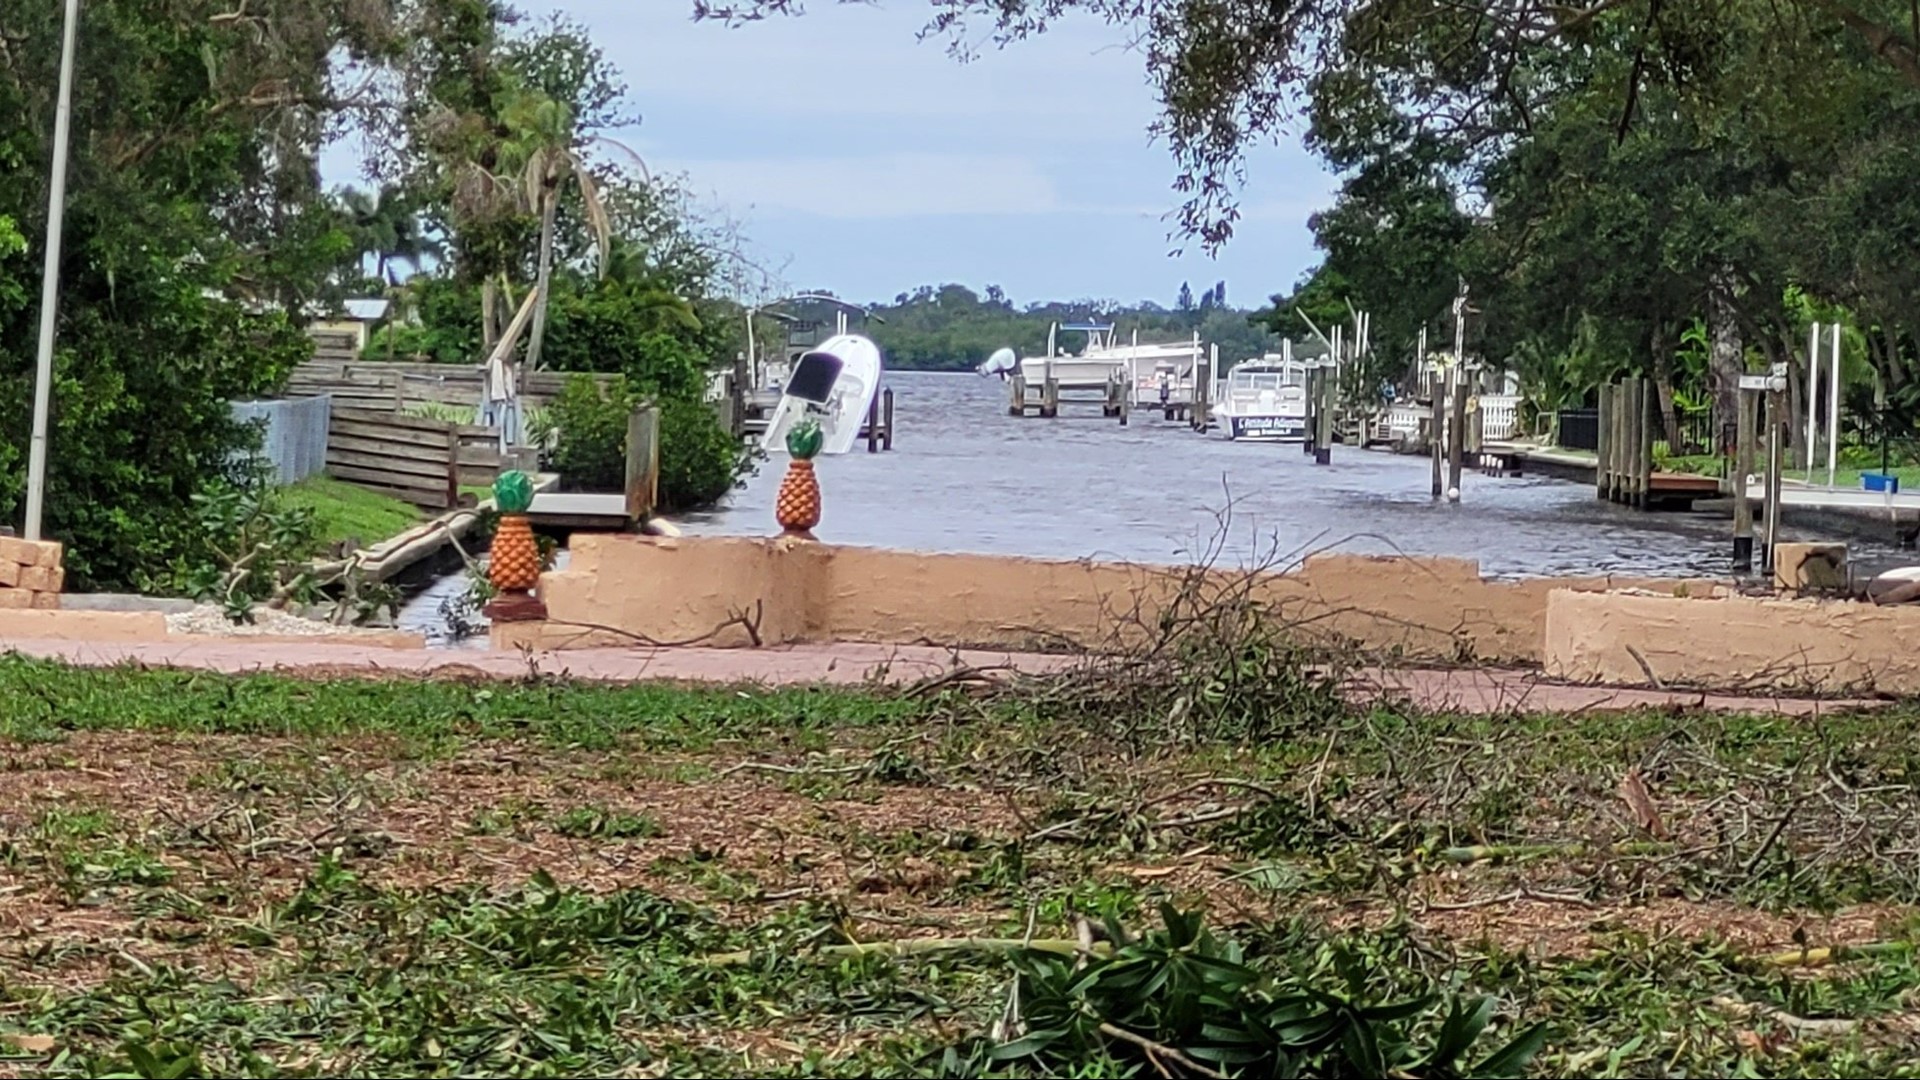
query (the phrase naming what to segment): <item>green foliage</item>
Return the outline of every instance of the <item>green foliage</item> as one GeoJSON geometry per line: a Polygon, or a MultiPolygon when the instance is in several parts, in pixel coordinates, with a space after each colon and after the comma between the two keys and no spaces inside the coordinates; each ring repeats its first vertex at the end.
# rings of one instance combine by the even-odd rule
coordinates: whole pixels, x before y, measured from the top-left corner
{"type": "MultiPolygon", "coordinates": [[[[306,166],[318,155],[326,113],[280,104],[322,100],[335,61],[383,50],[391,32],[363,5],[331,4],[328,16],[298,18],[274,3],[275,33],[261,35],[249,21],[186,16],[157,3],[83,5],[79,35],[94,63],[76,84],[47,493],[47,531],[67,543],[69,573],[76,589],[153,585],[196,549],[194,494],[223,476],[249,437],[229,416],[228,401],[269,394],[310,347],[282,312],[327,294],[348,240],[306,166]],[[272,104],[256,104],[261,86],[273,86],[272,104]]],[[[62,12],[38,7],[9,13],[7,61],[0,74],[0,218],[11,223],[0,231],[0,501],[0,516],[15,519],[22,502],[38,313],[36,281],[47,206],[46,132],[52,131],[62,12]]]]}
{"type": "Polygon", "coordinates": [[[196,599],[217,601],[235,622],[251,622],[254,605],[271,600],[311,603],[319,599],[319,590],[307,565],[317,539],[313,509],[276,504],[270,489],[260,482],[245,486],[220,486],[192,496],[210,559],[187,573],[183,584],[196,599]]]}
{"type": "Polygon", "coordinates": [[[942,1057],[942,1076],[977,1076],[997,1066],[1020,1066],[1017,1075],[1058,1076],[1110,1062],[1134,1076],[1159,1072],[1193,1076],[1189,1061],[1227,1075],[1313,1077],[1519,1077],[1547,1041],[1544,1026],[1524,1029],[1499,1048],[1470,1059],[1494,1017],[1497,1003],[1490,997],[1467,1002],[1430,992],[1394,1000],[1376,1000],[1360,962],[1336,945],[1323,944],[1305,976],[1290,968],[1269,975],[1238,944],[1216,938],[1196,915],[1162,905],[1163,929],[1131,942],[1121,927],[1109,924],[1108,937],[1121,943],[1107,955],[1085,958],[1033,950],[1015,953],[1018,1036],[998,1044],[981,1039],[950,1050],[942,1057]]]}
{"type": "Polygon", "coordinates": [[[536,439],[548,447],[547,461],[568,489],[587,491],[622,491],[625,479],[625,454],[628,418],[640,398],[628,389],[623,378],[616,378],[604,387],[587,375],[577,375],[566,380],[560,394],[552,400],[542,421],[547,429],[533,432],[536,439]]]}
{"type": "Polygon", "coordinates": [[[665,511],[682,510],[707,505],[731,490],[752,467],[755,457],[723,428],[714,410],[697,398],[677,397],[654,398],[633,388],[625,376],[616,376],[603,387],[585,374],[568,379],[542,419],[543,430],[534,432],[537,438],[551,446],[547,460],[572,490],[616,491],[624,488],[628,418],[635,407],[652,400],[660,414],[660,500],[665,511]]]}
{"type": "MultiPolygon", "coordinates": [[[[1152,302],[1124,305],[1108,301],[1040,302],[1018,307],[996,286],[989,286],[984,297],[963,285],[922,286],[869,309],[878,319],[860,326],[885,352],[889,367],[901,370],[971,371],[999,348],[1012,348],[1023,355],[1037,355],[1044,350],[1050,325],[1056,322],[1111,321],[1125,341],[1137,330],[1142,344],[1187,340],[1197,331],[1205,343],[1220,345],[1223,363],[1237,362],[1278,348],[1276,339],[1252,321],[1249,313],[1224,306],[1224,283],[1208,291],[1206,303],[1171,309],[1152,302]]],[[[823,305],[794,304],[788,309],[831,327],[835,314],[823,305]]],[[[1060,346],[1078,349],[1082,342],[1062,339],[1060,346]]]]}
{"type": "Polygon", "coordinates": [[[723,426],[715,410],[705,402],[680,398],[662,400],[659,404],[661,433],[660,498],[665,511],[688,510],[710,505],[741,484],[753,472],[762,456],[757,444],[744,445],[723,426]]]}
{"type": "Polygon", "coordinates": [[[199,531],[193,554],[178,559],[173,581],[166,583],[195,598],[220,604],[234,622],[252,622],[256,606],[316,605],[328,600],[325,590],[337,586],[344,595],[331,601],[340,620],[363,621],[383,611],[396,613],[400,594],[390,586],[360,581],[349,565],[323,573],[313,559],[328,547],[348,541],[370,544],[387,538],[419,519],[412,507],[323,478],[291,488],[275,489],[258,473],[246,483],[217,483],[192,496],[199,531]]]}

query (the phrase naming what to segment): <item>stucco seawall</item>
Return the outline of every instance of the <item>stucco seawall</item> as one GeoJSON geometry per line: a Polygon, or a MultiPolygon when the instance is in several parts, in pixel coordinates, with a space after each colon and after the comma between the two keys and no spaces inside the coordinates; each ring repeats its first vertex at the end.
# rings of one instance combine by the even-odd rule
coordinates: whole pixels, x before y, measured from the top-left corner
{"type": "Polygon", "coordinates": [[[1920,694],[1920,606],[1876,606],[1857,602],[1729,596],[1707,599],[1683,599],[1651,593],[1582,594],[1557,591],[1549,596],[1543,664],[1547,676],[1578,682],[1667,685],[1757,691],[1920,694]]]}
{"type": "Polygon", "coordinates": [[[1321,554],[1289,573],[1250,573],[964,554],[933,554],[766,539],[578,535],[568,568],[543,576],[540,591],[551,616],[547,623],[497,627],[496,645],[563,648],[652,641],[744,646],[839,641],[977,646],[1014,649],[1065,646],[1100,650],[1136,640],[1181,603],[1239,596],[1268,607],[1303,631],[1356,641],[1372,651],[1414,658],[1537,664],[1542,660],[1548,595],[1555,590],[1596,591],[1632,587],[1703,596],[1717,589],[1714,582],[1589,577],[1508,582],[1483,580],[1473,560],[1321,554]],[[751,618],[754,633],[738,623],[751,618]]]}

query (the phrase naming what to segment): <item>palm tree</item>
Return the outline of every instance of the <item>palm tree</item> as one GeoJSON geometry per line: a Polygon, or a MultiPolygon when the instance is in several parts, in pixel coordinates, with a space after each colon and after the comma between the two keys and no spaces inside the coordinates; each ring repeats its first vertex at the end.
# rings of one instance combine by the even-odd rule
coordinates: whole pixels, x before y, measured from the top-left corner
{"type": "Polygon", "coordinates": [[[390,263],[403,260],[416,272],[427,257],[437,257],[441,251],[439,243],[427,233],[420,214],[407,192],[400,187],[389,185],[374,193],[350,187],[340,189],[335,196],[337,206],[355,243],[356,264],[361,276],[365,276],[367,256],[375,259],[375,276],[384,281],[391,280],[390,263]]]}
{"type": "Polygon", "coordinates": [[[569,179],[577,186],[598,255],[597,272],[604,278],[612,258],[612,223],[590,165],[581,152],[586,144],[597,142],[620,148],[638,161],[638,156],[617,142],[600,136],[581,137],[571,107],[535,90],[521,93],[503,112],[504,121],[516,134],[517,149],[525,157],[520,179],[525,209],[537,214],[540,222],[538,244],[537,295],[532,316],[526,363],[531,370],[539,367],[550,295],[555,229],[561,196],[569,179]]]}

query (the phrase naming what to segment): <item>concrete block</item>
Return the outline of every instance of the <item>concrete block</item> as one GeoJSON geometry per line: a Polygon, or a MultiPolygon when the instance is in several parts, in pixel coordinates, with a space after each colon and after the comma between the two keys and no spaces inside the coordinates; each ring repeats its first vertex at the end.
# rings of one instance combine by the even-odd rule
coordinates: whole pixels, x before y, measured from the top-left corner
{"type": "Polygon", "coordinates": [[[25,566],[38,566],[55,567],[61,565],[62,547],[57,541],[30,541],[14,537],[0,537],[0,562],[10,562],[25,566]]]}
{"type": "Polygon", "coordinates": [[[59,592],[35,592],[33,596],[32,607],[37,610],[60,610],[62,597],[59,592]]]}
{"type": "Polygon", "coordinates": [[[1848,552],[1845,543],[1780,543],[1774,549],[1774,582],[1777,589],[1794,592],[1840,592],[1848,586],[1847,564],[1848,552]]]}
{"type": "Polygon", "coordinates": [[[31,608],[34,594],[30,589],[10,588],[0,588],[0,610],[21,610],[31,608]]]}
{"type": "MultiPolygon", "coordinates": [[[[55,609],[9,610],[0,602],[0,643],[14,640],[143,643],[169,641],[166,617],[158,612],[119,612],[73,611],[55,609]]],[[[21,593],[26,596],[51,596],[56,603],[60,598],[54,594],[21,593]]]]}
{"type": "Polygon", "coordinates": [[[22,568],[19,564],[11,561],[0,560],[0,587],[14,587],[18,585],[22,568]]]}
{"type": "Polygon", "coordinates": [[[16,585],[21,588],[32,590],[36,592],[59,593],[63,590],[64,572],[61,568],[35,565],[21,568],[16,585]]]}

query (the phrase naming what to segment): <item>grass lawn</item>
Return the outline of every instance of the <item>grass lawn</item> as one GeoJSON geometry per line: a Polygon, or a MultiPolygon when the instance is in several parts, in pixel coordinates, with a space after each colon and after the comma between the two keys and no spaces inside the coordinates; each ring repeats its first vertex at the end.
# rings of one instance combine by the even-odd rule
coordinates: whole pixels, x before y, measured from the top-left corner
{"type": "Polygon", "coordinates": [[[370,546],[397,534],[425,519],[421,510],[401,500],[322,475],[280,489],[279,496],[287,506],[311,508],[314,513],[320,551],[341,541],[356,540],[362,546],[370,546]]]}
{"type": "MultiPolygon", "coordinates": [[[[1862,488],[1861,479],[1864,473],[1881,473],[1879,466],[1875,465],[1864,469],[1838,469],[1835,474],[1835,483],[1838,487],[1857,490],[1862,488]]],[[[1902,493],[1913,489],[1920,483],[1920,466],[1911,465],[1903,466],[1895,465],[1885,471],[1899,478],[1902,493]]],[[[1823,461],[1813,471],[1813,483],[1823,485],[1827,482],[1827,472],[1823,461]]],[[[1788,470],[1788,479],[1805,479],[1807,472],[1803,470],[1788,470]]]]}
{"type": "Polygon", "coordinates": [[[593,687],[540,676],[518,684],[288,679],[62,667],[5,657],[0,668],[0,999],[0,1076],[1197,1076],[1165,1047],[1219,1075],[1281,1026],[1303,1045],[1343,1024],[1360,1033],[1301,1051],[1304,1076],[1436,1075],[1395,1047],[1432,1048],[1449,1006],[1355,1012],[1432,993],[1489,1004],[1469,1064],[1538,1024],[1542,1043],[1525,1074],[1557,1077],[1920,1076],[1920,971],[1911,945],[1920,933],[1920,708],[1797,720],[1668,712],[1476,718],[1340,705],[1311,691],[1223,728],[1149,709],[1089,708],[1052,683],[999,693],[593,687]],[[1162,904],[1200,915],[1217,940],[1159,937],[1162,904]],[[1294,1004],[1322,1025],[1273,1020],[1274,1000],[1308,990],[1335,995],[1294,1004]],[[1079,961],[1021,947],[1084,934],[1098,943],[1079,961]],[[1336,1071],[1339,1054],[1379,1055],[1387,1069],[1336,1071]],[[1247,1036],[1246,1009],[1269,1017],[1268,1035],[1247,1036]],[[992,1038],[1006,1014],[1026,1039],[992,1038]],[[1113,935],[1143,935],[1109,959],[1113,935]],[[944,949],[934,939],[1005,939],[944,949]]]}

